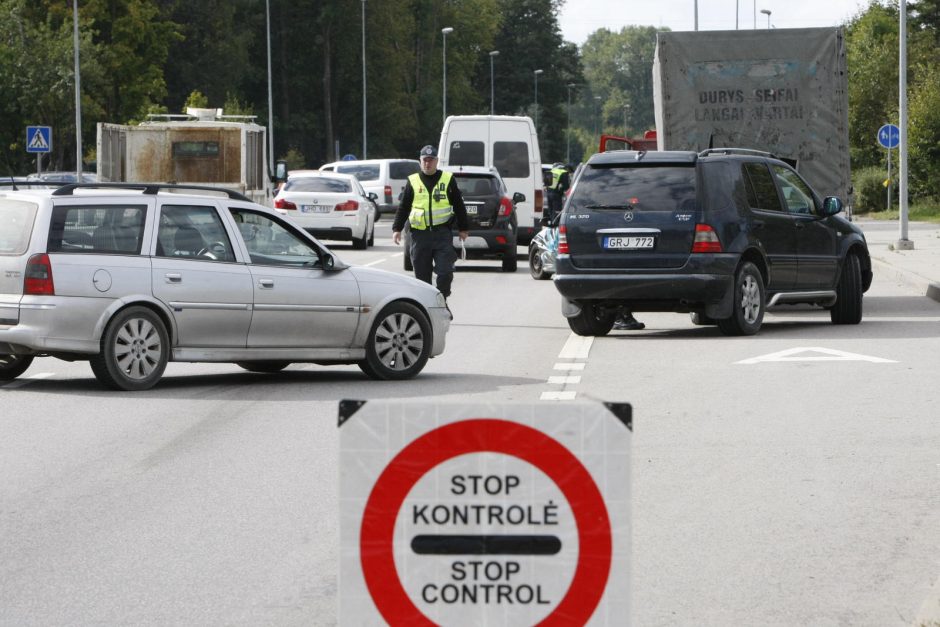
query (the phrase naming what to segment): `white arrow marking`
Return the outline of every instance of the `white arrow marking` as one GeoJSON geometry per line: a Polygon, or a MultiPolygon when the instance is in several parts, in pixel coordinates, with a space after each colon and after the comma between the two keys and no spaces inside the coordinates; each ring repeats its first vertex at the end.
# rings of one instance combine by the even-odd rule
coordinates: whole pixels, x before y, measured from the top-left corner
{"type": "Polygon", "coordinates": [[[897,361],[831,349],[818,347],[799,347],[735,362],[739,364],[752,364],[764,362],[807,361],[863,361],[875,363],[897,363],[897,361]]]}

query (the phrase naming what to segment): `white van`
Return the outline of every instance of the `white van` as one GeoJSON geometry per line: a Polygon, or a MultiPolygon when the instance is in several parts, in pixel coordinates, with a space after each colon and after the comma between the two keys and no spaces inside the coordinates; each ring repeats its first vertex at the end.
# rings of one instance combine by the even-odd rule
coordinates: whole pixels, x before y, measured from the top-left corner
{"type": "Polygon", "coordinates": [[[518,227],[518,243],[525,246],[539,230],[543,207],[543,186],[540,154],[535,127],[530,117],[520,116],[505,116],[472,115],[468,116],[450,116],[445,120],[438,149],[440,170],[453,170],[460,166],[472,166],[495,167],[501,175],[511,198],[517,191],[525,195],[525,201],[516,204],[518,227]]]}
{"type": "Polygon", "coordinates": [[[371,159],[362,160],[339,161],[322,165],[319,169],[323,171],[331,171],[355,175],[359,180],[366,192],[374,192],[378,198],[376,202],[379,214],[386,213],[394,213],[400,204],[399,199],[408,176],[421,170],[418,160],[411,159],[371,159]]]}

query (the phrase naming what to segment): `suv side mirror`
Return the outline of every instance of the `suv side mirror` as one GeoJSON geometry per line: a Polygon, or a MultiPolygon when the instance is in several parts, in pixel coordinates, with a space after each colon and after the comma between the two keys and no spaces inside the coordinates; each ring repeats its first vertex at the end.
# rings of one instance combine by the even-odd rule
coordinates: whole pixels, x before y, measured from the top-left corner
{"type": "Polygon", "coordinates": [[[843,210],[843,203],[839,197],[831,196],[825,198],[823,204],[823,213],[826,217],[838,214],[843,210]]]}
{"type": "Polygon", "coordinates": [[[273,179],[276,182],[283,182],[287,180],[288,174],[288,166],[286,161],[280,160],[276,162],[275,171],[273,179]]]}
{"type": "Polygon", "coordinates": [[[513,195],[512,200],[513,204],[517,204],[526,201],[526,197],[523,193],[519,192],[515,192],[513,195]]]}

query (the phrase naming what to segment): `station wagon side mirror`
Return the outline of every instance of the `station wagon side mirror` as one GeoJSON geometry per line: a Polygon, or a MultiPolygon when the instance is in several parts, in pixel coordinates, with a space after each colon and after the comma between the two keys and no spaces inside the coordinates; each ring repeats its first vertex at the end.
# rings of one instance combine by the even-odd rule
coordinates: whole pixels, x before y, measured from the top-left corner
{"type": "Polygon", "coordinates": [[[823,214],[828,217],[829,216],[835,215],[843,211],[843,203],[839,197],[831,196],[825,198],[823,204],[823,214]]]}
{"type": "Polygon", "coordinates": [[[287,180],[288,174],[288,166],[286,161],[280,160],[276,162],[275,169],[274,177],[273,178],[274,182],[283,182],[287,180]]]}
{"type": "Polygon", "coordinates": [[[513,195],[512,200],[513,204],[517,204],[526,201],[526,197],[523,193],[519,192],[515,192],[513,195]]]}

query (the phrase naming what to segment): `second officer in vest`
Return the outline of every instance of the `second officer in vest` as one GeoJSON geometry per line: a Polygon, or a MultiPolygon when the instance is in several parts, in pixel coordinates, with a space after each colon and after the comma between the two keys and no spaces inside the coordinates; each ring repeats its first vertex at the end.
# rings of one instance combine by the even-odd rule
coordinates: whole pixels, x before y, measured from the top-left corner
{"type": "Polygon", "coordinates": [[[466,240],[468,233],[468,219],[462,196],[451,173],[438,170],[437,149],[430,145],[425,145],[419,153],[421,171],[408,177],[392,227],[394,244],[399,244],[406,220],[410,228],[411,248],[404,254],[410,254],[415,275],[420,280],[431,283],[432,272],[437,275],[436,286],[446,298],[450,296],[454,267],[457,257],[453,242],[452,227],[456,226],[460,240],[466,240]]]}

